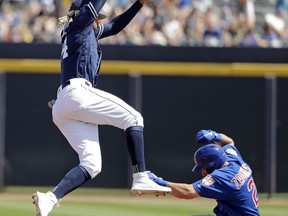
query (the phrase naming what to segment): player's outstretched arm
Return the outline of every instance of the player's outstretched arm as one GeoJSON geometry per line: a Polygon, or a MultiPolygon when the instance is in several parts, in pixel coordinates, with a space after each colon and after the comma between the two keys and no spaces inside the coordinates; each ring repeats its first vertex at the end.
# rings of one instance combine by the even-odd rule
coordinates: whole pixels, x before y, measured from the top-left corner
{"type": "Polygon", "coordinates": [[[169,182],[160,177],[156,176],[154,173],[150,172],[148,172],[148,174],[149,178],[159,185],[167,187],[170,187],[172,191],[171,190],[171,195],[181,199],[192,199],[198,197],[199,197],[199,195],[194,188],[194,187],[192,184],[180,183],[169,182]]]}
{"type": "Polygon", "coordinates": [[[219,141],[215,141],[214,143],[219,145],[221,146],[228,145],[226,144],[234,145],[234,140],[226,135],[221,133],[221,140],[219,141]]]}
{"type": "Polygon", "coordinates": [[[168,182],[167,185],[167,187],[170,187],[172,189],[171,194],[172,195],[178,198],[183,199],[193,199],[199,197],[199,195],[194,188],[195,187],[191,184],[181,183],[168,182]]]}
{"type": "Polygon", "coordinates": [[[148,0],[136,0],[133,5],[129,7],[126,11],[119,15],[113,18],[107,23],[104,24],[104,29],[102,34],[99,39],[104,38],[112,35],[116,35],[117,34],[125,28],[136,15],[147,1],[148,0]]]}

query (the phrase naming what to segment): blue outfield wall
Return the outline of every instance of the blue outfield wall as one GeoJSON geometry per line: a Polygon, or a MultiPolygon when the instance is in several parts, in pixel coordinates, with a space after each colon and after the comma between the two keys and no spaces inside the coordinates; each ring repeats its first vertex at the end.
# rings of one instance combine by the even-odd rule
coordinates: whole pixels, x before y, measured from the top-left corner
{"type": "MultiPolygon", "coordinates": [[[[265,78],[261,77],[211,76],[191,76],[147,75],[143,74],[141,82],[142,88],[142,103],[141,110],[144,118],[145,128],[145,152],[147,168],[171,181],[192,182],[202,177],[190,171],[194,164],[193,153],[199,147],[193,141],[198,129],[209,128],[225,133],[233,138],[244,158],[252,167],[259,192],[266,192],[265,177],[265,104],[266,100],[265,91],[265,78]]],[[[68,143],[53,123],[51,117],[51,111],[47,106],[47,102],[55,97],[59,82],[59,73],[26,73],[13,71],[6,74],[6,130],[5,134],[6,142],[5,150],[6,160],[6,185],[35,185],[52,186],[56,185],[66,172],[78,163],[77,156],[70,147],[68,143]]],[[[124,132],[119,129],[107,126],[100,126],[100,141],[103,159],[103,169],[99,176],[84,186],[96,187],[129,188],[131,183],[130,162],[126,148],[124,132]]],[[[286,153],[288,149],[286,142],[287,138],[288,122],[286,111],[288,107],[287,96],[288,81],[286,77],[278,77],[277,82],[278,97],[277,102],[277,192],[287,192],[288,164],[286,157],[286,153]]],[[[98,87],[114,94],[132,104],[130,87],[131,77],[124,73],[116,75],[103,74],[100,78],[98,87]]],[[[143,55],[137,57],[137,61],[143,61],[145,56],[151,61],[149,53],[153,53],[153,48],[147,48],[132,51],[143,55]]],[[[119,47],[103,47],[109,51],[105,60],[117,60],[115,56],[109,57],[111,50],[119,50],[116,52],[125,52],[119,47]]],[[[167,49],[166,60],[175,61],[175,49],[167,49]]],[[[21,53],[22,58],[33,58],[31,50],[21,53]]],[[[20,58],[22,44],[20,50],[16,56],[8,54],[9,59],[20,58]]],[[[196,51],[183,48],[182,55],[196,51]]],[[[287,63],[274,56],[275,61],[269,63],[287,63]]],[[[58,50],[58,45],[51,45],[48,50],[58,50]]],[[[34,45],[33,53],[44,49],[34,45]]],[[[40,53],[41,59],[48,57],[40,53]]],[[[237,62],[237,60],[227,60],[227,62],[237,62]]],[[[5,59],[2,52],[0,58],[5,59]]],[[[227,59],[232,56],[227,54],[227,59]]]]}

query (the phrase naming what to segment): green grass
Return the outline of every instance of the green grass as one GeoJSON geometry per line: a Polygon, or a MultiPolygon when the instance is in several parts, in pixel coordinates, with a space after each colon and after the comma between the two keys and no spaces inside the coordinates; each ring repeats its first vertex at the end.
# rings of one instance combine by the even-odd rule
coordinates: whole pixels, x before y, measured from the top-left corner
{"type": "MultiPolygon", "coordinates": [[[[139,197],[131,197],[129,190],[99,189],[83,188],[75,191],[68,195],[60,204],[59,208],[55,207],[49,216],[135,216],[190,216],[193,214],[212,214],[212,211],[215,205],[215,201],[201,198],[193,200],[181,200],[171,196],[159,197],[147,195],[139,197]]],[[[34,205],[32,203],[31,195],[35,190],[46,191],[51,188],[27,187],[7,187],[3,193],[0,193],[0,216],[28,216],[35,215],[34,205]]],[[[265,194],[260,195],[260,210],[261,216],[282,216],[287,215],[288,209],[288,194],[275,194],[269,199],[266,198],[265,194]]]]}

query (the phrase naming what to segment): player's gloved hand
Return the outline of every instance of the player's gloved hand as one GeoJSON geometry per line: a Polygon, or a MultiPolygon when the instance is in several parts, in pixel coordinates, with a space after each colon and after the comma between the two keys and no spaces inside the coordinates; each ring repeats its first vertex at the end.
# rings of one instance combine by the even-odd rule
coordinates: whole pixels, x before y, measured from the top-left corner
{"type": "Polygon", "coordinates": [[[217,141],[221,141],[222,137],[222,135],[221,134],[216,132],[209,129],[210,130],[200,130],[197,134],[195,139],[197,143],[202,144],[208,144],[213,142],[214,141],[219,142],[217,141]]]}
{"type": "Polygon", "coordinates": [[[163,186],[167,186],[168,181],[167,181],[160,177],[158,177],[153,173],[149,171],[147,173],[149,178],[159,185],[163,186]]]}

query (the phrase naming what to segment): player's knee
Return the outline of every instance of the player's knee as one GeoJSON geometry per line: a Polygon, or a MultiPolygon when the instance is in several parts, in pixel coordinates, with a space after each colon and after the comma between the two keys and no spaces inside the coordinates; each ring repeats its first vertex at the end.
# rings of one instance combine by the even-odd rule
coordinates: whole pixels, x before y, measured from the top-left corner
{"type": "Polygon", "coordinates": [[[96,177],[101,171],[101,168],[94,166],[89,165],[89,166],[81,164],[88,172],[91,178],[92,179],[96,177]]]}
{"type": "Polygon", "coordinates": [[[134,115],[134,116],[129,123],[126,128],[126,129],[133,126],[137,126],[144,127],[144,120],[141,114],[139,113],[136,114],[138,115],[134,115]]]}
{"type": "Polygon", "coordinates": [[[144,124],[144,120],[141,114],[138,114],[140,115],[136,117],[137,125],[138,126],[142,126],[143,128],[144,124]]]}
{"type": "Polygon", "coordinates": [[[91,179],[92,179],[96,177],[101,171],[101,167],[100,169],[96,169],[92,170],[91,175],[90,173],[91,179]]]}
{"type": "Polygon", "coordinates": [[[98,175],[101,171],[102,169],[102,165],[100,161],[98,160],[93,160],[89,159],[91,160],[84,160],[80,162],[80,165],[84,167],[87,171],[89,174],[91,178],[92,179],[98,175]]]}

